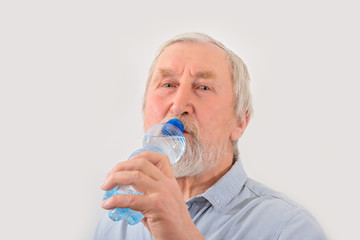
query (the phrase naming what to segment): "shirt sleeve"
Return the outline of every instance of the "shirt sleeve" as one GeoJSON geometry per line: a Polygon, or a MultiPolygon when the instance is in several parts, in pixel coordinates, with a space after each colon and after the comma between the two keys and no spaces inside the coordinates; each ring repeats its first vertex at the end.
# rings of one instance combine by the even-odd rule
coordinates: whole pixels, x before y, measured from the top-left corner
{"type": "Polygon", "coordinates": [[[310,240],[326,240],[324,232],[319,224],[311,214],[306,211],[301,211],[294,216],[285,224],[283,228],[280,232],[278,238],[274,239],[283,240],[305,240],[303,239],[310,240]]]}

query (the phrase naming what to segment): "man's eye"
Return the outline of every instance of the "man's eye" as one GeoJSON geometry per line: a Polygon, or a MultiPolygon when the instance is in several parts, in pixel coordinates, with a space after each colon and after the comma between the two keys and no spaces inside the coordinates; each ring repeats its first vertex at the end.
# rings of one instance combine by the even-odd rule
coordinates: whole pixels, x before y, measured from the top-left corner
{"type": "Polygon", "coordinates": [[[167,84],[162,85],[167,88],[174,87],[174,85],[170,83],[165,83],[167,84]]]}
{"type": "Polygon", "coordinates": [[[206,86],[202,85],[204,86],[200,86],[200,89],[203,90],[210,90],[210,88],[206,86]]]}

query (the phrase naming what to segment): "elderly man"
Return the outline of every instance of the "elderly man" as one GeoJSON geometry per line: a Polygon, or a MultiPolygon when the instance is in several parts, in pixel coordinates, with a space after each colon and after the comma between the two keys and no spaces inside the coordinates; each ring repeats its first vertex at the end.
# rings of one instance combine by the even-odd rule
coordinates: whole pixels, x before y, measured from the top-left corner
{"type": "Polygon", "coordinates": [[[152,152],[144,152],[116,165],[107,176],[101,187],[107,191],[118,185],[131,185],[144,195],[120,195],[112,197],[102,203],[104,209],[129,208],[140,212],[145,216],[141,223],[130,227],[126,221],[114,222],[106,216],[99,223],[95,235],[95,239],[211,239],[325,239],[322,230],[314,218],[305,210],[282,195],[247,177],[238,158],[237,140],[242,136],[249,122],[252,112],[251,98],[247,68],[240,58],[221,43],[204,34],[196,33],[188,33],[176,37],[165,43],[161,48],[151,67],[146,88],[143,108],[145,130],[156,124],[175,117],[180,119],[185,125],[184,133],[187,143],[186,152],[179,162],[171,166],[166,155],[152,152]]]}

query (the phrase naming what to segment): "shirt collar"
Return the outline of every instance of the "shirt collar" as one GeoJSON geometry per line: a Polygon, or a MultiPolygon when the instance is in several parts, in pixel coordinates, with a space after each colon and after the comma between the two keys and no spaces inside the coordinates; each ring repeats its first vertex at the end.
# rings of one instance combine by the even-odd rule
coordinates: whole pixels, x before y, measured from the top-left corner
{"type": "Polygon", "coordinates": [[[212,186],[208,190],[204,192],[201,196],[205,198],[214,206],[215,210],[219,211],[231,201],[241,190],[247,179],[247,176],[244,170],[239,158],[234,164],[231,169],[212,186]]]}

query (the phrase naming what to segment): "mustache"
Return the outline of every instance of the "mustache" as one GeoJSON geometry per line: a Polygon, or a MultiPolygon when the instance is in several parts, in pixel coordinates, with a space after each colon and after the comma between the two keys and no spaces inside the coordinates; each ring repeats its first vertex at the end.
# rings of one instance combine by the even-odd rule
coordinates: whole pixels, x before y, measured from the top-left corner
{"type": "Polygon", "coordinates": [[[189,134],[197,139],[199,139],[200,130],[199,127],[198,123],[193,119],[190,117],[186,115],[182,115],[184,116],[177,116],[179,117],[171,116],[167,116],[164,120],[163,122],[166,122],[173,118],[177,118],[178,119],[183,123],[184,127],[184,133],[188,133],[189,134]]]}

